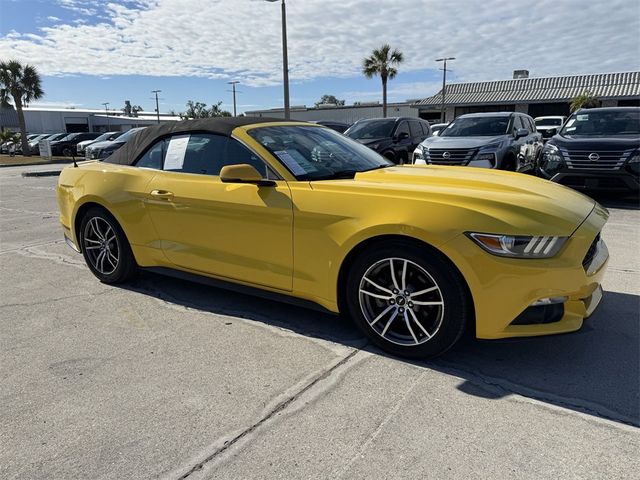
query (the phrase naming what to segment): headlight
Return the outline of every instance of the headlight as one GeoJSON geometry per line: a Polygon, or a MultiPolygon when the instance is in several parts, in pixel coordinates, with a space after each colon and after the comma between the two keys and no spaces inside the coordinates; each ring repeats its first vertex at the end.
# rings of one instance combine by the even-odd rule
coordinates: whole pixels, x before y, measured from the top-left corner
{"type": "Polygon", "coordinates": [[[492,153],[480,153],[467,164],[467,166],[471,167],[490,168],[494,168],[496,163],[495,158],[495,153],[491,152],[492,153]]]}
{"type": "Polygon", "coordinates": [[[629,159],[628,163],[630,164],[634,164],[640,163],[640,152],[637,152],[629,159]]]}
{"type": "Polygon", "coordinates": [[[547,173],[552,174],[564,166],[564,160],[560,151],[555,145],[547,143],[543,150],[541,163],[540,168],[547,173]]]}
{"type": "Polygon", "coordinates": [[[505,257],[538,259],[543,258],[551,258],[557,254],[569,237],[549,236],[517,236],[475,233],[467,232],[466,235],[482,248],[488,252],[495,255],[505,257]]]}
{"type": "Polygon", "coordinates": [[[420,162],[421,164],[425,163],[425,158],[424,153],[423,146],[419,144],[416,148],[413,153],[413,163],[417,163],[417,160],[421,160],[420,162]]]}

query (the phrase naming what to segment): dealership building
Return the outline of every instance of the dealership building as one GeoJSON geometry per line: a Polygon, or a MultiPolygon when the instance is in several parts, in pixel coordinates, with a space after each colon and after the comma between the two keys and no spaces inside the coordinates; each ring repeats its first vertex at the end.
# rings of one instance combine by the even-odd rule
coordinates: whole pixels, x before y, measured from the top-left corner
{"type": "MultiPolygon", "coordinates": [[[[640,106],[640,72],[630,72],[530,78],[527,70],[515,70],[512,79],[493,81],[447,84],[445,91],[445,120],[450,121],[462,114],[479,112],[512,111],[526,113],[534,117],[549,115],[568,115],[570,100],[588,90],[599,99],[601,106],[640,106]]],[[[382,106],[376,102],[346,106],[324,105],[317,107],[291,107],[291,119],[309,121],[328,120],[352,123],[360,119],[382,117],[382,106]]],[[[433,123],[440,121],[442,102],[442,90],[436,94],[424,99],[388,104],[388,116],[410,116],[423,118],[433,123]]],[[[245,112],[247,116],[268,117],[284,117],[283,108],[245,112]]]]}
{"type": "MultiPolygon", "coordinates": [[[[138,112],[137,116],[127,115],[121,111],[110,111],[100,110],[68,108],[47,108],[29,107],[24,109],[26,129],[30,133],[59,133],[125,131],[135,127],[139,127],[151,125],[158,123],[156,112],[138,112]]],[[[17,112],[12,108],[0,108],[0,130],[8,129],[17,132],[19,128],[17,112]]],[[[178,116],[160,113],[160,123],[179,120],[178,116]]]]}

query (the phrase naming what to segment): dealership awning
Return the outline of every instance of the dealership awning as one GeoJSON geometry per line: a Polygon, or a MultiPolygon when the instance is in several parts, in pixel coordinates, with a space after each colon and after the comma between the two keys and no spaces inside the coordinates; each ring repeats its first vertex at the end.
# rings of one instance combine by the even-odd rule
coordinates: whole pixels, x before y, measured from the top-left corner
{"type": "MultiPolygon", "coordinates": [[[[615,98],[640,98],[640,72],[626,72],[622,73],[596,74],[555,77],[525,78],[495,81],[451,84],[446,87],[445,105],[511,104],[518,103],[557,102],[566,102],[588,90],[600,99],[615,98]]],[[[440,106],[442,101],[442,90],[438,94],[416,102],[414,107],[433,107],[440,106]]]]}

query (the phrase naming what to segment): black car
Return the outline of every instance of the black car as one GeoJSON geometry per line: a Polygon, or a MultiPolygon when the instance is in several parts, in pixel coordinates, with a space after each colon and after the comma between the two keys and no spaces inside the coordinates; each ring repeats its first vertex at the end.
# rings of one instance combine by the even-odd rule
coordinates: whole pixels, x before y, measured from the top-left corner
{"type": "Polygon", "coordinates": [[[72,133],[59,140],[51,142],[51,152],[53,156],[71,156],[75,153],[77,144],[82,141],[96,138],[100,136],[100,133],[84,132],[72,133]]]}
{"type": "Polygon", "coordinates": [[[557,134],[552,137],[545,145],[538,169],[540,176],[577,189],[594,190],[605,190],[640,191],[640,107],[610,107],[604,108],[581,109],[572,114],[557,134]]]}
{"type": "Polygon", "coordinates": [[[340,133],[344,133],[350,126],[350,124],[334,121],[328,121],[323,120],[319,121],[312,122],[314,123],[325,126],[331,129],[340,133]]]}
{"type": "Polygon", "coordinates": [[[400,164],[409,162],[416,146],[432,133],[428,122],[417,118],[403,117],[397,118],[384,118],[359,120],[346,131],[345,135],[369,147],[395,163],[400,164]]]}
{"type": "Polygon", "coordinates": [[[454,165],[497,169],[515,171],[534,171],[536,160],[541,153],[543,144],[541,134],[537,132],[533,119],[526,114],[515,112],[497,112],[493,113],[478,113],[462,115],[454,120],[436,136],[430,137],[420,144],[414,153],[413,162],[419,164],[454,165]]]}

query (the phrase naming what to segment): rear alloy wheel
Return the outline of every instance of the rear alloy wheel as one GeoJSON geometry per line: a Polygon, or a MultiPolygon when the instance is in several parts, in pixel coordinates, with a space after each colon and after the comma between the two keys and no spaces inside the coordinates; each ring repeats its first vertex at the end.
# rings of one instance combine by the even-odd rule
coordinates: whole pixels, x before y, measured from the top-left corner
{"type": "Polygon", "coordinates": [[[377,248],[359,257],[354,264],[347,283],[347,303],[351,315],[359,326],[376,345],[393,354],[415,358],[426,358],[438,355],[450,348],[460,338],[468,319],[468,298],[459,276],[445,260],[430,250],[401,242],[397,244],[387,244],[382,248],[377,248]]]}
{"type": "Polygon", "coordinates": [[[80,241],[83,255],[87,264],[96,277],[106,283],[120,283],[131,279],[137,271],[137,266],[129,245],[123,231],[113,217],[103,210],[98,208],[92,208],[84,217],[81,224],[80,241]]]}

